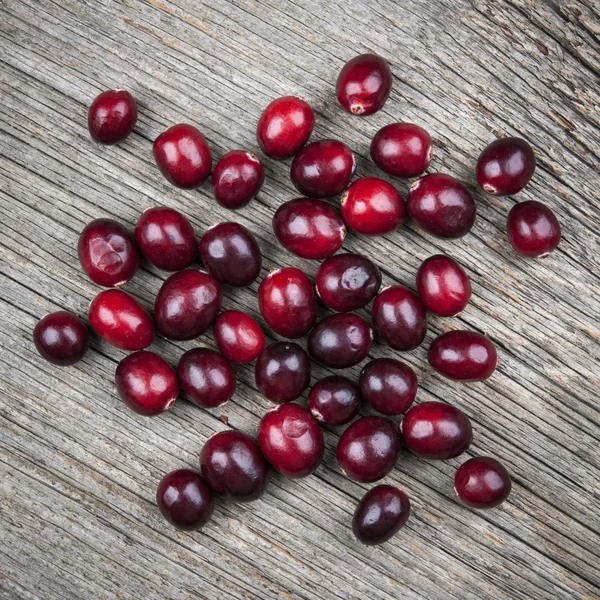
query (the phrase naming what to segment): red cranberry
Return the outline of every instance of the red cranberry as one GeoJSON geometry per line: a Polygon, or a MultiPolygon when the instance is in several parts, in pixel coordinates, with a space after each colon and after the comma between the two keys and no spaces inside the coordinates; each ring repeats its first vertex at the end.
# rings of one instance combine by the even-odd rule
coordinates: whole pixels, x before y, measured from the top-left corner
{"type": "Polygon", "coordinates": [[[58,311],[46,315],[36,325],[33,332],[33,338],[36,349],[43,358],[56,365],[63,366],[73,365],[83,357],[88,347],[88,336],[86,327],[76,315],[65,311],[58,311]]]}
{"type": "Polygon", "coordinates": [[[462,183],[449,175],[434,173],[423,177],[411,185],[407,202],[409,216],[427,233],[440,238],[459,238],[467,234],[471,229],[474,223],[476,215],[476,206],[470,193],[462,183]]]}
{"type": "Polygon", "coordinates": [[[370,153],[373,160],[383,171],[389,174],[405,178],[420,176],[426,171],[430,164],[432,153],[432,141],[430,135],[422,128],[411,123],[393,123],[379,130],[373,139],[370,148],[370,153]]]}
{"type": "Polygon", "coordinates": [[[202,408],[214,408],[222,406],[227,403],[234,393],[236,388],[236,380],[234,371],[230,364],[222,355],[207,348],[194,348],[184,353],[179,360],[178,369],[179,382],[186,397],[194,404],[202,408]]]}
{"type": "Polygon", "coordinates": [[[416,294],[404,286],[399,285],[386,288],[374,300],[372,315],[374,329],[394,350],[407,351],[414,349],[420,345],[425,337],[427,326],[427,322],[425,309],[421,301],[416,294]]]}
{"type": "Polygon", "coordinates": [[[314,418],[320,422],[332,425],[340,425],[350,422],[358,413],[361,401],[361,397],[358,388],[347,378],[335,375],[326,377],[318,381],[311,389],[308,400],[308,406],[314,418]]]}
{"type": "Polygon", "coordinates": [[[214,322],[213,331],[215,340],[222,354],[229,360],[236,363],[247,363],[253,361],[263,349],[265,341],[265,336],[260,326],[254,319],[244,312],[233,310],[228,310],[221,313],[214,322]]]}
{"type": "Polygon", "coordinates": [[[479,381],[489,378],[497,367],[498,359],[496,350],[492,342],[482,334],[470,331],[451,331],[437,337],[431,345],[428,354],[428,361],[435,370],[446,377],[454,380],[471,381],[479,381]]]}
{"type": "Polygon", "coordinates": [[[311,331],[308,338],[308,350],[313,358],[328,367],[338,369],[350,367],[359,363],[366,357],[369,351],[373,337],[373,332],[366,322],[358,315],[347,313],[336,313],[321,320],[311,331]]]}
{"type": "Polygon", "coordinates": [[[132,278],[138,268],[139,260],[139,253],[133,240],[125,228],[118,222],[108,219],[96,219],[89,223],[80,234],[78,245],[78,255],[82,268],[93,282],[104,287],[113,287],[122,285],[132,278]]]}
{"type": "Polygon", "coordinates": [[[157,489],[156,500],[161,513],[166,520],[178,529],[189,531],[199,529],[205,525],[212,515],[214,506],[213,495],[211,489],[203,478],[195,472],[188,469],[180,469],[171,472],[164,476],[157,489]]]}
{"type": "Polygon", "coordinates": [[[365,366],[360,375],[359,384],[361,395],[376,411],[389,416],[402,414],[411,406],[416,397],[418,386],[417,376],[411,368],[403,362],[389,358],[380,358],[371,361],[365,366]]]}
{"type": "Polygon", "coordinates": [[[401,425],[401,432],[406,446],[414,453],[424,458],[437,460],[453,458],[460,455],[468,448],[472,441],[472,427],[469,418],[460,410],[450,405],[440,402],[425,402],[410,409],[403,418],[401,425]]]}
{"type": "Polygon", "coordinates": [[[173,209],[165,207],[147,208],[141,215],[135,229],[135,237],[138,244],[143,253],[149,261],[161,269],[169,271],[177,271],[186,268],[193,262],[196,255],[196,238],[194,230],[189,220],[181,213],[173,209]]]}
{"type": "Polygon", "coordinates": [[[267,412],[260,422],[258,433],[259,444],[264,456],[275,469],[284,476],[291,478],[299,478],[308,476],[319,466],[324,454],[324,438],[319,426],[309,412],[297,404],[290,403],[281,405],[267,412]]]}
{"type": "Polygon", "coordinates": [[[225,222],[213,226],[206,231],[201,240],[199,249],[201,258],[208,272],[220,283],[240,287],[246,286],[253,282],[259,275],[262,264],[262,256],[260,248],[251,232],[243,225],[233,222],[225,222]]]}
{"type": "Polygon", "coordinates": [[[219,204],[227,208],[236,209],[247,205],[258,193],[264,183],[264,171],[260,160],[253,154],[240,150],[235,150],[226,154],[218,161],[212,175],[212,188],[215,198],[219,204]]]}
{"type": "Polygon", "coordinates": [[[278,342],[264,348],[257,358],[255,369],[255,379],[258,390],[267,399],[277,403],[284,403],[292,401],[299,397],[308,387],[310,382],[311,364],[306,352],[296,343],[278,342]]]}
{"type": "Polygon", "coordinates": [[[446,317],[455,316],[462,312],[470,300],[472,289],[468,276],[461,266],[452,258],[442,255],[435,255],[423,261],[417,273],[416,280],[417,290],[421,299],[427,310],[439,316],[446,317]]]}
{"type": "Polygon", "coordinates": [[[336,453],[342,472],[347,476],[360,482],[369,483],[382,479],[392,470],[399,456],[401,445],[399,434],[395,425],[391,420],[376,416],[367,416],[359,419],[353,423],[344,431],[339,440],[336,453]]]}
{"type": "Polygon", "coordinates": [[[368,545],[382,544],[390,539],[404,526],[410,516],[410,502],[408,496],[402,491],[390,485],[378,485],[367,492],[362,498],[354,513],[353,522],[353,531],[356,538],[362,543],[368,545]]]}
{"type": "Polygon", "coordinates": [[[112,89],[101,93],[94,100],[88,111],[88,129],[93,140],[103,144],[115,144],[127,138],[136,124],[138,112],[135,100],[131,94],[125,90],[119,89],[112,89]]]}
{"type": "Polygon", "coordinates": [[[212,156],[206,140],[197,128],[188,124],[177,124],[163,131],[155,140],[153,146],[153,152],[155,160],[161,172],[170,183],[180,188],[189,189],[195,188],[202,184],[210,174],[212,165],[212,156]]]}
{"type": "Polygon", "coordinates": [[[291,252],[303,258],[312,259],[323,259],[331,256],[340,249],[346,235],[346,229],[340,217],[332,207],[324,201],[305,198],[299,198],[285,203],[280,206],[273,217],[273,228],[277,238],[282,245],[291,252]]]}
{"type": "Polygon", "coordinates": [[[534,172],[536,164],[535,155],[531,146],[524,139],[513,137],[497,139],[487,146],[481,153],[476,166],[476,176],[480,185],[487,193],[499,196],[516,194],[524,188],[530,180],[534,172]]]}
{"type": "Polygon", "coordinates": [[[117,390],[124,403],[136,413],[147,416],[154,416],[170,408],[176,401],[179,391],[179,387],[176,372],[163,358],[151,352],[145,351],[138,351],[127,356],[118,364],[115,377],[117,390]]]}
{"type": "Polygon", "coordinates": [[[508,471],[499,461],[488,457],[476,457],[470,459],[461,465],[455,475],[455,492],[463,503],[473,508],[480,509],[487,509],[496,507],[506,500],[511,492],[512,484],[508,471]]]}
{"type": "Polygon", "coordinates": [[[332,197],[344,191],[348,186],[356,168],[356,163],[354,155],[348,146],[337,140],[327,139],[309,144],[296,155],[291,166],[291,180],[298,191],[305,196],[316,198],[332,197]]]}
{"type": "Polygon", "coordinates": [[[162,285],[155,300],[155,318],[160,333],[165,337],[172,340],[190,340],[199,336],[213,323],[219,312],[221,304],[221,291],[218,282],[208,274],[197,270],[187,269],[171,275],[162,285]]]}
{"type": "Polygon", "coordinates": [[[507,232],[509,240],[514,250],[519,254],[526,257],[537,257],[542,258],[548,256],[559,244],[561,237],[560,224],[551,209],[538,201],[527,201],[515,205],[509,213],[507,221],[507,232]]]}
{"type": "Polygon", "coordinates": [[[307,333],[315,323],[317,315],[317,300],[313,285],[308,277],[301,270],[294,268],[284,268],[271,271],[262,281],[258,290],[258,303],[261,314],[271,329],[280,335],[293,339],[301,337],[307,333]]]}
{"type": "Polygon", "coordinates": [[[98,294],[90,304],[89,313],[89,320],[92,327],[99,336],[116,347],[124,350],[133,351],[142,350],[152,343],[155,333],[155,326],[149,314],[135,298],[121,290],[106,290],[98,294]]]}
{"type": "Polygon", "coordinates": [[[374,54],[364,54],[355,57],[346,63],[339,74],[336,84],[336,95],[341,106],[349,113],[360,116],[369,116],[382,108],[389,96],[392,86],[392,74],[388,64],[384,59],[374,54]]]}
{"type": "Polygon", "coordinates": [[[315,122],[315,116],[310,106],[303,100],[296,97],[286,96],[274,100],[266,107],[259,120],[257,128],[257,141],[262,151],[268,156],[277,160],[287,159],[297,153],[307,142],[312,132],[315,122]]]}

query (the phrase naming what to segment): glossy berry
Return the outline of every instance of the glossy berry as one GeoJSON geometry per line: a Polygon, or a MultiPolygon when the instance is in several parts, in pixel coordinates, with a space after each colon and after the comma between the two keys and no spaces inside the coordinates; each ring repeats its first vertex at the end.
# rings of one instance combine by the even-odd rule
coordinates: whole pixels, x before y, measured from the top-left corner
{"type": "Polygon", "coordinates": [[[216,319],[213,326],[213,332],[216,343],[224,357],[232,362],[239,363],[247,363],[253,361],[263,349],[265,341],[265,337],[261,327],[254,319],[244,312],[233,310],[228,310],[221,313],[216,319]]]}
{"type": "Polygon", "coordinates": [[[132,95],[124,89],[112,89],[101,93],[94,100],[88,111],[88,129],[93,140],[103,144],[115,144],[127,138],[132,131],[136,123],[138,114],[136,102],[132,95]]]}
{"type": "Polygon", "coordinates": [[[350,422],[358,413],[362,401],[358,387],[347,378],[333,375],[319,380],[311,389],[308,399],[308,406],[314,418],[319,422],[332,425],[340,425],[350,422]]]}
{"type": "Polygon", "coordinates": [[[212,175],[212,188],[214,196],[218,203],[226,208],[237,209],[247,205],[259,192],[264,182],[264,171],[261,162],[254,154],[241,150],[234,150],[224,155],[217,163],[212,175]]]}
{"type": "Polygon", "coordinates": [[[65,311],[58,311],[45,315],[36,325],[33,332],[34,344],[39,354],[50,363],[61,366],[67,366],[75,364],[84,356],[88,348],[88,336],[86,327],[76,315],[65,311]]]}
{"type": "Polygon", "coordinates": [[[527,201],[515,205],[509,213],[507,221],[507,232],[509,240],[514,250],[522,256],[534,258],[542,258],[548,256],[559,244],[561,237],[560,225],[552,210],[542,203],[535,201],[527,201]]]}
{"type": "Polygon", "coordinates": [[[461,465],[455,475],[455,491],[461,501],[472,508],[481,509],[488,509],[496,507],[506,500],[510,494],[512,485],[508,471],[499,461],[488,457],[476,457],[470,459],[461,465]]]}

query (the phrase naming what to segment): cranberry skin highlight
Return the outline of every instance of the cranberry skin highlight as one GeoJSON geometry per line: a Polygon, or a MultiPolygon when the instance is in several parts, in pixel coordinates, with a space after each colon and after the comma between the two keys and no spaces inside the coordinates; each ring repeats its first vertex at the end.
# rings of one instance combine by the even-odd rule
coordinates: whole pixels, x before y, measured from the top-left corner
{"type": "Polygon", "coordinates": [[[79,361],[85,354],[88,348],[88,335],[86,327],[80,319],[75,315],[66,311],[59,311],[45,315],[36,325],[33,332],[34,344],[39,354],[50,363],[60,366],[70,366],[79,361]]]}
{"type": "Polygon", "coordinates": [[[533,258],[543,258],[549,255],[559,244],[561,237],[560,225],[552,210],[542,203],[535,201],[527,201],[515,205],[509,213],[507,221],[507,235],[514,250],[522,256],[533,258]]]}
{"type": "Polygon", "coordinates": [[[512,485],[509,473],[499,461],[488,457],[475,457],[468,460],[460,466],[455,475],[455,492],[463,503],[473,508],[480,509],[488,509],[496,507],[506,500],[510,494],[512,485]]]}
{"type": "Polygon", "coordinates": [[[224,155],[217,163],[213,172],[211,181],[214,197],[221,206],[231,209],[237,209],[247,205],[259,192],[264,182],[264,171],[260,160],[253,154],[240,150],[234,150],[224,155]]]}
{"type": "Polygon", "coordinates": [[[94,100],[88,111],[88,129],[93,140],[99,143],[110,145],[115,144],[127,138],[132,131],[136,123],[138,114],[136,102],[132,95],[124,89],[112,89],[101,93],[94,100]]]}
{"type": "Polygon", "coordinates": [[[350,422],[358,413],[362,401],[358,387],[347,378],[333,375],[321,379],[312,387],[308,399],[308,406],[314,418],[319,422],[332,425],[340,425],[350,422]]]}
{"type": "Polygon", "coordinates": [[[221,313],[216,319],[213,326],[213,332],[216,343],[224,357],[234,363],[247,363],[253,361],[263,349],[265,341],[265,336],[259,324],[247,314],[237,310],[229,310],[221,313]]]}

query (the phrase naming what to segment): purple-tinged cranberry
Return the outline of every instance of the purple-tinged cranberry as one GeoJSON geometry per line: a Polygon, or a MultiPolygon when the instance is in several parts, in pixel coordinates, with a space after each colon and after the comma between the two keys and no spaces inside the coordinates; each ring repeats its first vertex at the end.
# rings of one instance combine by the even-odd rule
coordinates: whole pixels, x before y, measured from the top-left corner
{"type": "Polygon", "coordinates": [[[499,461],[488,457],[475,457],[468,460],[460,466],[455,475],[455,491],[461,501],[472,508],[481,509],[488,509],[496,507],[506,500],[511,492],[512,484],[508,471],[499,461]]]}
{"type": "Polygon", "coordinates": [[[345,377],[332,375],[319,380],[311,389],[308,399],[308,406],[314,418],[319,422],[332,425],[340,425],[350,422],[358,413],[361,402],[360,392],[357,386],[345,377]]]}
{"type": "Polygon", "coordinates": [[[125,90],[119,89],[112,89],[101,93],[94,100],[88,111],[88,129],[93,140],[103,144],[115,144],[127,138],[132,131],[136,123],[138,114],[136,102],[133,96],[125,90]]]}
{"type": "Polygon", "coordinates": [[[559,244],[561,237],[560,225],[553,211],[542,203],[535,201],[526,201],[515,205],[509,213],[507,221],[507,234],[514,251],[523,256],[533,258],[543,258],[549,255],[559,244]]]}
{"type": "Polygon", "coordinates": [[[234,150],[224,155],[217,163],[212,175],[212,188],[215,198],[220,205],[230,209],[237,209],[247,205],[259,192],[264,182],[264,171],[261,162],[254,154],[241,150],[234,150]]]}
{"type": "Polygon", "coordinates": [[[45,315],[36,325],[33,332],[33,338],[36,349],[43,358],[55,365],[64,366],[72,365],[79,361],[85,354],[88,348],[88,335],[86,327],[76,315],[65,311],[59,311],[45,315]]]}
{"type": "Polygon", "coordinates": [[[253,361],[263,349],[265,341],[265,337],[261,327],[254,319],[244,312],[233,310],[228,310],[221,313],[216,319],[213,326],[213,332],[216,343],[224,357],[235,363],[247,363],[253,361]]]}

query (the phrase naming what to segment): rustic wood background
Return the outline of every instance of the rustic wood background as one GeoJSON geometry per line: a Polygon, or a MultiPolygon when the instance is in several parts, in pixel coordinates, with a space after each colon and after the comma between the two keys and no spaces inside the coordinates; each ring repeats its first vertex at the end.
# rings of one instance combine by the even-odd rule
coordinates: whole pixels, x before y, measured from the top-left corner
{"type": "MultiPolygon", "coordinates": [[[[0,280],[0,597],[8,599],[372,599],[594,599],[600,597],[600,475],[598,391],[600,387],[600,235],[600,7],[595,0],[406,0],[284,1],[278,0],[0,0],[0,280]],[[89,301],[100,290],[81,273],[75,249],[79,232],[93,217],[110,216],[132,227],[144,207],[162,204],[178,208],[192,220],[199,234],[216,221],[235,219],[252,228],[264,252],[263,276],[273,267],[295,265],[314,275],[318,264],[300,260],[276,245],[269,221],[277,205],[297,195],[288,178],[289,164],[265,160],[267,179],[259,198],[237,214],[216,206],[208,184],[191,193],[175,189],[162,178],[152,159],[151,142],[163,128],[183,120],[200,126],[217,158],[235,147],[256,151],[255,125],[268,101],[285,93],[307,97],[318,117],[312,140],[334,136],[349,144],[358,156],[358,176],[379,174],[367,156],[370,139],[382,125],[399,120],[414,121],[430,131],[436,143],[431,171],[445,171],[465,180],[478,202],[478,219],[472,232],[461,241],[439,241],[409,226],[382,238],[348,236],[344,248],[371,256],[383,269],[385,282],[412,285],[421,260],[444,251],[462,262],[473,282],[474,298],[460,319],[431,319],[427,340],[417,351],[400,355],[420,374],[420,401],[441,399],[459,406],[473,419],[476,439],[468,455],[491,455],[506,463],[514,479],[513,496],[499,509],[480,513],[459,505],[452,492],[453,473],[462,459],[428,463],[404,453],[388,481],[406,490],[414,508],[406,528],[383,547],[365,548],[354,541],[349,524],[355,505],[367,488],[340,475],[333,453],[341,428],[327,429],[325,461],[313,476],[296,482],[274,475],[265,498],[246,506],[217,502],[214,518],[201,533],[180,533],[165,524],[154,503],[155,486],[166,471],[188,465],[196,468],[199,449],[210,434],[228,426],[253,434],[269,404],[255,391],[252,365],[236,368],[240,391],[225,410],[208,412],[181,400],[170,413],[151,419],[135,416],[115,397],[112,374],[124,353],[92,337],[90,353],[75,367],[60,369],[39,359],[30,337],[35,322],[50,310],[67,309],[85,317],[89,301]],[[431,373],[424,356],[433,337],[454,327],[485,331],[499,348],[501,363],[487,383],[458,385],[431,373]],[[483,146],[501,135],[522,135],[535,147],[539,163],[531,184],[516,198],[487,197],[474,184],[474,164],[483,146]],[[366,120],[350,116],[334,105],[334,81],[344,61],[363,51],[375,51],[390,60],[394,76],[393,93],[382,111],[366,120]],[[557,251],[545,261],[523,260],[510,251],[504,221],[515,200],[538,199],[553,207],[563,227],[563,240],[557,251]],[[127,87],[139,101],[140,115],[134,134],[118,147],[100,147],[91,142],[86,126],[87,107],[98,92],[110,87],[127,87]]],[[[145,263],[126,288],[149,306],[166,275],[145,263]]],[[[224,307],[242,307],[257,317],[256,282],[248,290],[225,290],[224,307]]],[[[185,348],[214,343],[208,334],[192,344],[157,339],[153,347],[175,364],[185,348]]],[[[393,352],[376,343],[370,356],[389,356],[393,352]]],[[[405,195],[409,182],[394,181],[405,195]]],[[[315,366],[313,381],[327,372],[315,366]]]]}

